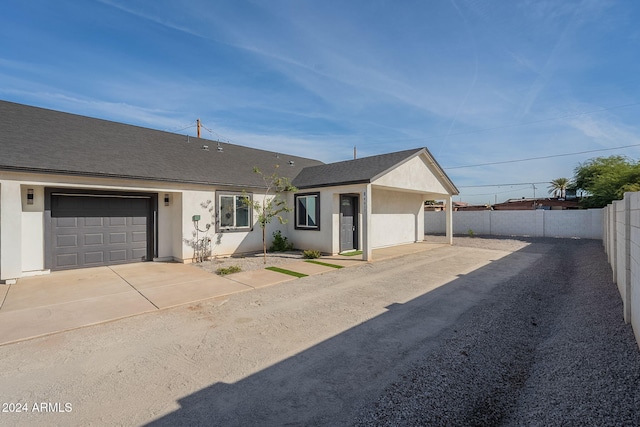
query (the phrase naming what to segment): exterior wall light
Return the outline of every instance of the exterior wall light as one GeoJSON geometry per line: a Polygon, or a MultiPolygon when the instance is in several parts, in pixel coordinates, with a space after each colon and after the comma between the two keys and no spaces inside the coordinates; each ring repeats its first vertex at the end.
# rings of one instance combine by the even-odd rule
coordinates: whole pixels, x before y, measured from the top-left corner
{"type": "Polygon", "coordinates": [[[27,205],[33,205],[34,203],[34,190],[32,189],[27,189],[27,205]]]}
{"type": "Polygon", "coordinates": [[[165,194],[164,197],[164,205],[166,206],[170,206],[170,196],[169,194],[165,194]]]}

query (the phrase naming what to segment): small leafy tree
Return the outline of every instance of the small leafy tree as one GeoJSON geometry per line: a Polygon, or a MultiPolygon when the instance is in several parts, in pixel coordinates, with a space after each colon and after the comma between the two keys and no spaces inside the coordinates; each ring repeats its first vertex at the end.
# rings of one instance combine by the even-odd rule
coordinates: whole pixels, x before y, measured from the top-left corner
{"type": "Polygon", "coordinates": [[[266,226],[275,218],[279,219],[280,224],[285,224],[288,220],[281,215],[284,213],[294,210],[288,206],[282,194],[288,191],[295,191],[297,190],[290,182],[288,178],[279,176],[277,172],[278,165],[276,165],[273,173],[269,175],[264,174],[259,168],[254,167],[253,172],[260,175],[265,185],[266,190],[261,201],[256,201],[251,199],[245,194],[243,198],[243,203],[251,208],[258,213],[258,222],[262,230],[263,256],[264,264],[266,264],[266,255],[267,251],[266,236],[266,226]]]}
{"type": "Polygon", "coordinates": [[[591,208],[598,208],[603,207],[615,200],[623,199],[624,192],[631,192],[640,191],[640,163],[624,156],[613,155],[608,157],[600,157],[588,160],[574,169],[574,175],[575,188],[585,191],[588,197],[584,198],[581,202],[584,207],[591,208]]]}

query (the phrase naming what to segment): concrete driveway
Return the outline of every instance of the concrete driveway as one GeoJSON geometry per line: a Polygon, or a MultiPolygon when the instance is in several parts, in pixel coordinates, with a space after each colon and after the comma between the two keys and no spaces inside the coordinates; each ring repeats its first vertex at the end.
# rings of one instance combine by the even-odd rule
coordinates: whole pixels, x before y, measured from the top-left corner
{"type": "Polygon", "coordinates": [[[22,278],[14,285],[0,285],[0,344],[24,339],[117,319],[208,298],[249,290],[251,286],[225,279],[192,266],[174,263],[137,263],[132,264],[56,272],[46,275],[22,278]]]}
{"type": "MultiPolygon", "coordinates": [[[[23,278],[13,285],[0,285],[0,345],[132,316],[144,313],[237,293],[294,280],[294,277],[265,269],[243,272],[223,277],[208,272],[194,266],[176,263],[148,262],[56,272],[50,274],[23,278]]],[[[374,255],[378,261],[440,247],[440,244],[419,243],[375,250],[374,255]]],[[[281,267],[309,275],[321,274],[333,269],[296,260],[281,267]]],[[[336,257],[325,257],[328,261],[346,266],[358,264],[361,257],[336,257]]]]}

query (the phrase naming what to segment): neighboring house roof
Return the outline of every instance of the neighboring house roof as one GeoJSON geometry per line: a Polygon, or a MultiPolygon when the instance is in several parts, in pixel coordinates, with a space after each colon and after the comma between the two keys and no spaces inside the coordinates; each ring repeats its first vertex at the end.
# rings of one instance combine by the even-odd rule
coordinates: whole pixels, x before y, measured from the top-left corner
{"type": "Polygon", "coordinates": [[[264,187],[264,183],[258,175],[252,172],[256,166],[266,174],[271,174],[278,163],[277,175],[293,180],[304,167],[322,165],[321,161],[284,154],[249,148],[221,142],[222,151],[217,151],[218,142],[204,139],[190,138],[183,135],[13,103],[0,100],[0,170],[20,171],[150,180],[170,182],[210,184],[228,186],[264,187]],[[208,151],[202,149],[206,144],[208,151]]]}
{"type": "Polygon", "coordinates": [[[415,157],[424,154],[431,163],[437,174],[451,190],[452,194],[458,194],[458,190],[425,147],[396,152],[329,164],[324,164],[305,168],[293,181],[293,185],[299,189],[365,183],[370,183],[393,169],[415,157]]]}
{"type": "Polygon", "coordinates": [[[530,210],[544,208],[546,207],[551,208],[555,207],[556,208],[560,207],[564,209],[579,209],[580,206],[577,200],[565,200],[554,198],[538,198],[534,199],[530,198],[523,198],[521,199],[510,199],[502,203],[494,204],[493,207],[494,210],[530,210]]]}

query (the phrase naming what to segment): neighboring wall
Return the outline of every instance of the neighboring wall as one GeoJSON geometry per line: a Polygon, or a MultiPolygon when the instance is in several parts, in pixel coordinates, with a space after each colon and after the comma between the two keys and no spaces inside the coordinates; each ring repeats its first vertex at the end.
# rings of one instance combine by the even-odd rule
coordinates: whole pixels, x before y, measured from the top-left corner
{"type": "Polygon", "coordinates": [[[638,343],[640,347],[640,193],[625,193],[623,200],[615,201],[604,209],[603,232],[603,244],[613,271],[613,279],[617,286],[623,301],[623,311],[625,322],[631,323],[638,343]]]}
{"type": "MultiPolygon", "coordinates": [[[[453,211],[453,234],[467,234],[471,230],[476,235],[487,235],[547,237],[602,239],[602,227],[603,209],[591,209],[587,210],[555,210],[505,211],[453,211]]],[[[445,234],[445,211],[438,212],[425,212],[425,234],[445,234]]]]}

